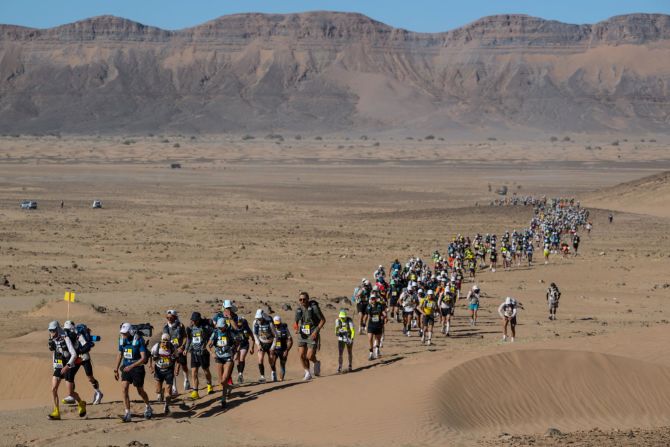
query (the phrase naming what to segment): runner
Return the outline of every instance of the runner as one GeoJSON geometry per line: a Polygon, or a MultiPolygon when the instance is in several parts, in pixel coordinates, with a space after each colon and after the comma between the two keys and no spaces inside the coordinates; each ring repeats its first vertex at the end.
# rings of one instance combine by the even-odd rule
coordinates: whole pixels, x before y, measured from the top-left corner
{"type": "Polygon", "coordinates": [[[511,342],[514,342],[515,336],[515,328],[517,324],[517,303],[515,299],[508,296],[505,301],[499,306],[498,312],[500,316],[503,320],[503,336],[502,340],[506,341],[508,336],[507,334],[508,326],[510,327],[511,333],[511,342]]]}
{"type": "Polygon", "coordinates": [[[160,342],[154,344],[150,350],[149,365],[149,369],[156,381],[157,402],[164,402],[164,415],[168,416],[170,412],[171,395],[174,388],[176,360],[180,354],[172,342],[170,334],[162,333],[160,342]]]}
{"type": "Polygon", "coordinates": [[[352,319],[347,314],[346,310],[341,310],[335,323],[335,334],[338,339],[338,366],[337,373],[340,374],[342,372],[343,352],[346,346],[348,357],[348,367],[347,372],[352,372],[352,355],[353,343],[355,336],[355,325],[352,319]]]}
{"type": "Polygon", "coordinates": [[[574,256],[577,256],[580,242],[580,237],[578,233],[576,232],[575,232],[572,238],[572,243],[574,251],[574,256]]]}
{"type": "Polygon", "coordinates": [[[66,381],[69,396],[72,396],[78,404],[78,413],[80,417],[86,417],[86,402],[81,399],[79,395],[75,390],[74,378],[80,366],[76,364],[78,357],[75,348],[71,340],[66,334],[57,321],[53,321],[48,324],[48,329],[50,336],[49,343],[49,349],[53,352],[52,363],[54,369],[52,379],[52,391],[54,406],[54,410],[47,416],[51,420],[61,420],[59,405],[58,389],[62,380],[66,381]]]}
{"type": "MultiPolygon", "coordinates": [[[[86,375],[94,390],[94,397],[92,403],[96,405],[101,403],[103,395],[99,388],[99,383],[93,374],[93,367],[91,362],[90,351],[95,345],[89,329],[85,324],[76,324],[72,321],[65,321],[64,326],[65,332],[73,343],[75,350],[78,354],[81,367],[83,367],[86,375]]],[[[68,396],[63,399],[63,403],[70,404],[75,404],[76,400],[73,396],[68,396]]]]}
{"type": "Polygon", "coordinates": [[[490,249],[490,271],[494,273],[496,272],[497,264],[497,259],[498,257],[495,245],[491,245],[493,246],[490,249]]]}
{"type": "Polygon", "coordinates": [[[370,297],[370,300],[365,311],[368,316],[368,324],[367,329],[369,344],[369,355],[368,360],[378,359],[381,356],[380,347],[381,340],[384,329],[384,325],[387,321],[386,316],[385,306],[381,303],[377,294],[373,292],[370,297]]]}
{"type": "Polygon", "coordinates": [[[400,308],[398,304],[402,291],[399,280],[394,278],[390,281],[389,299],[390,315],[392,320],[399,322],[401,321],[400,308]]]}
{"type": "Polygon", "coordinates": [[[184,381],[184,390],[185,392],[191,388],[188,373],[189,373],[187,363],[186,351],[188,340],[186,327],[181,323],[175,310],[170,309],[166,313],[167,322],[163,329],[163,334],[168,334],[172,345],[175,347],[177,353],[175,361],[176,365],[174,372],[175,380],[172,381],[171,396],[177,396],[178,392],[176,384],[176,378],[178,377],[180,369],[183,373],[184,381]]]}
{"type": "Polygon", "coordinates": [[[119,381],[119,370],[122,366],[120,378],[122,382],[122,389],[125,411],[122,422],[131,422],[129,390],[131,383],[136,389],[145,404],[144,419],[149,419],[154,415],[147,394],[144,389],[145,370],[144,366],[147,361],[147,353],[145,341],[139,332],[133,329],[131,323],[123,323],[120,328],[120,334],[118,350],[114,372],[115,379],[119,381]]]}
{"type": "Polygon", "coordinates": [[[468,294],[467,298],[469,303],[469,309],[471,314],[470,319],[470,325],[475,326],[477,322],[478,313],[478,309],[480,304],[480,290],[477,284],[473,285],[471,290],[468,294]]]}
{"type": "Polygon", "coordinates": [[[356,307],[359,314],[359,333],[363,333],[367,323],[367,314],[365,313],[369,300],[370,295],[372,288],[370,281],[363,278],[361,286],[356,296],[356,307]]]}
{"type": "Polygon", "coordinates": [[[232,374],[234,363],[234,335],[233,328],[227,323],[225,318],[220,318],[216,323],[216,327],[212,332],[207,347],[213,351],[217,368],[217,372],[222,390],[220,404],[223,409],[226,407],[227,387],[232,374]]]}
{"type": "Polygon", "coordinates": [[[235,342],[235,348],[234,361],[236,364],[238,373],[237,380],[239,385],[244,382],[244,372],[247,353],[254,354],[255,346],[255,338],[247,320],[237,314],[237,307],[233,304],[231,300],[225,300],[222,307],[223,309],[222,315],[227,320],[227,324],[234,328],[233,330],[235,342]]]}
{"type": "Polygon", "coordinates": [[[559,304],[559,300],[561,296],[561,293],[556,284],[552,282],[546,293],[546,297],[549,309],[549,320],[556,320],[556,312],[559,304]]]}
{"type": "Polygon", "coordinates": [[[446,336],[450,336],[450,326],[451,318],[454,312],[455,302],[455,296],[452,288],[447,286],[438,298],[438,306],[440,310],[440,322],[442,327],[441,332],[446,336]]]}
{"type": "Polygon", "coordinates": [[[278,315],[273,316],[273,322],[276,332],[276,336],[274,344],[274,348],[270,351],[270,355],[269,359],[273,374],[272,379],[276,382],[277,380],[284,381],[286,370],[286,365],[289,352],[293,345],[293,339],[287,324],[282,322],[282,318],[278,315]],[[279,374],[276,374],[276,363],[278,358],[280,362],[280,367],[279,374]]]}
{"type": "Polygon", "coordinates": [[[207,384],[207,394],[213,394],[213,389],[210,368],[210,355],[206,347],[207,342],[211,337],[213,329],[208,321],[202,318],[200,312],[192,312],[190,325],[187,329],[188,343],[188,350],[191,354],[191,362],[192,390],[190,397],[194,400],[199,398],[199,381],[198,372],[201,367],[204,372],[207,384]]]}
{"type": "Polygon", "coordinates": [[[422,343],[424,342],[430,347],[432,340],[432,335],[435,319],[435,311],[438,306],[435,299],[433,290],[428,290],[426,298],[420,305],[420,309],[423,315],[423,334],[421,338],[422,343]]]}
{"type": "Polygon", "coordinates": [[[414,294],[414,290],[412,286],[408,286],[401,296],[400,303],[403,308],[403,332],[407,337],[411,336],[412,323],[412,319],[414,315],[415,310],[418,304],[418,297],[414,294]]]}
{"type": "Polygon", "coordinates": [[[272,380],[276,381],[276,372],[274,366],[270,360],[270,351],[274,349],[274,344],[277,337],[275,326],[272,319],[261,309],[257,309],[255,316],[255,319],[253,325],[253,332],[255,340],[258,347],[258,356],[259,382],[263,383],[267,382],[264,376],[265,370],[264,360],[266,353],[272,370],[272,380]]]}
{"type": "Polygon", "coordinates": [[[316,354],[320,346],[319,334],[326,322],[326,320],[321,311],[318,304],[315,300],[310,300],[308,292],[301,292],[299,296],[299,301],[300,305],[296,311],[295,316],[295,332],[298,336],[298,350],[305,373],[304,380],[311,380],[312,376],[310,372],[310,360],[313,365],[314,376],[320,376],[320,361],[317,360],[316,354]]]}

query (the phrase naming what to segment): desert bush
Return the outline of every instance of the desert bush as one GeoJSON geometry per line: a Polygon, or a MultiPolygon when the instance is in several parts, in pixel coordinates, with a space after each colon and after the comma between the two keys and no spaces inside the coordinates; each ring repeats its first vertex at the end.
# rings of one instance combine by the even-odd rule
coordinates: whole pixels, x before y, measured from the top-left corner
{"type": "Polygon", "coordinates": [[[558,138],[554,136],[551,136],[550,139],[551,142],[554,142],[558,141],[558,138]]]}

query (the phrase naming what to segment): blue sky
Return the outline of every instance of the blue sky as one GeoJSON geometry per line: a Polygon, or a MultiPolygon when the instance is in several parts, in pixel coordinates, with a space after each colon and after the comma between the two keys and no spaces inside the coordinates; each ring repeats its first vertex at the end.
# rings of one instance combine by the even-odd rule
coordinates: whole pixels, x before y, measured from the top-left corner
{"type": "Polygon", "coordinates": [[[359,12],[390,25],[423,32],[447,31],[487,15],[506,13],[520,13],[572,23],[593,23],[615,15],[637,12],[654,12],[670,14],[670,0],[416,0],[255,0],[0,0],[0,23],[44,28],[62,24],[97,15],[112,14],[167,29],[177,29],[195,25],[222,15],[245,12],[283,13],[316,10],[326,10],[359,12]]]}

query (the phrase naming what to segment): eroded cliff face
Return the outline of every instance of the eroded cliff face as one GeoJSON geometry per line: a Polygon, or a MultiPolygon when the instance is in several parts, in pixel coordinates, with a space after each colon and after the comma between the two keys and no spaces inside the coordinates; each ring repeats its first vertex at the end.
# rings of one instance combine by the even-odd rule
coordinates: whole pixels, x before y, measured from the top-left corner
{"type": "Polygon", "coordinates": [[[162,130],[215,133],[278,129],[324,132],[357,129],[426,129],[500,127],[576,131],[667,131],[670,112],[670,15],[638,15],[619,16],[594,25],[572,25],[525,16],[492,16],[447,33],[423,34],[396,29],[358,14],[318,12],[286,15],[250,14],[227,16],[190,28],[171,32],[108,15],[44,30],[0,25],[0,132],[130,133],[162,130]]]}

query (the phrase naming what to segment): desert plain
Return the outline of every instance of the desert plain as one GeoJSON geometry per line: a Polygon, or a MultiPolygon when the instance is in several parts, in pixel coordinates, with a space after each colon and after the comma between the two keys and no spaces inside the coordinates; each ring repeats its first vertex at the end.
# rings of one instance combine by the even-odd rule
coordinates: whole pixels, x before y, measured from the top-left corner
{"type": "MultiPolygon", "coordinates": [[[[483,133],[455,140],[446,135],[299,135],[199,136],[165,134],[138,136],[3,136],[0,140],[0,280],[0,325],[5,341],[1,346],[0,445],[239,445],[363,445],[667,445],[670,441],[670,224],[670,161],[667,136],[549,135],[519,141],[483,133]],[[349,298],[362,277],[371,277],[377,265],[443,251],[455,234],[498,233],[527,226],[533,208],[520,206],[489,206],[503,184],[511,194],[574,198],[591,210],[593,232],[583,235],[579,255],[564,259],[554,254],[547,266],[537,258],[534,265],[478,272],[477,281],[484,295],[478,327],[468,326],[465,301],[458,303],[452,337],[439,336],[430,348],[401,335],[401,324],[388,323],[382,359],[369,363],[363,336],[354,343],[354,372],[336,375],[337,343],[330,329],[340,307],[352,309],[349,298]],[[304,289],[320,302],[328,320],[320,353],[323,376],[305,384],[295,349],[290,354],[286,382],[258,384],[254,355],[247,358],[246,384],[234,388],[228,410],[221,412],[213,395],[191,403],[183,393],[171,416],[147,421],[137,416],[132,424],[120,424],[121,390],[112,373],[119,323],[151,322],[160,332],[166,309],[176,308],[185,322],[195,309],[208,315],[218,309],[223,299],[232,299],[249,320],[257,308],[271,309],[290,322],[299,292],[304,289]],[[91,407],[84,421],[67,408],[61,421],[49,421],[51,364],[46,326],[51,319],[66,319],[65,289],[77,292],[69,317],[89,325],[102,338],[93,351],[94,370],[105,396],[103,404],[91,407]],[[508,295],[522,302],[516,343],[501,343],[497,306],[508,295]],[[563,292],[557,321],[547,320],[544,292],[555,281],[563,292]],[[20,200],[37,200],[38,210],[20,210],[20,200]],[[93,198],[103,201],[103,209],[90,209],[93,198]]],[[[88,401],[93,391],[80,371],[76,387],[88,401]]],[[[154,396],[152,379],[147,375],[147,388],[154,396]]]]}

